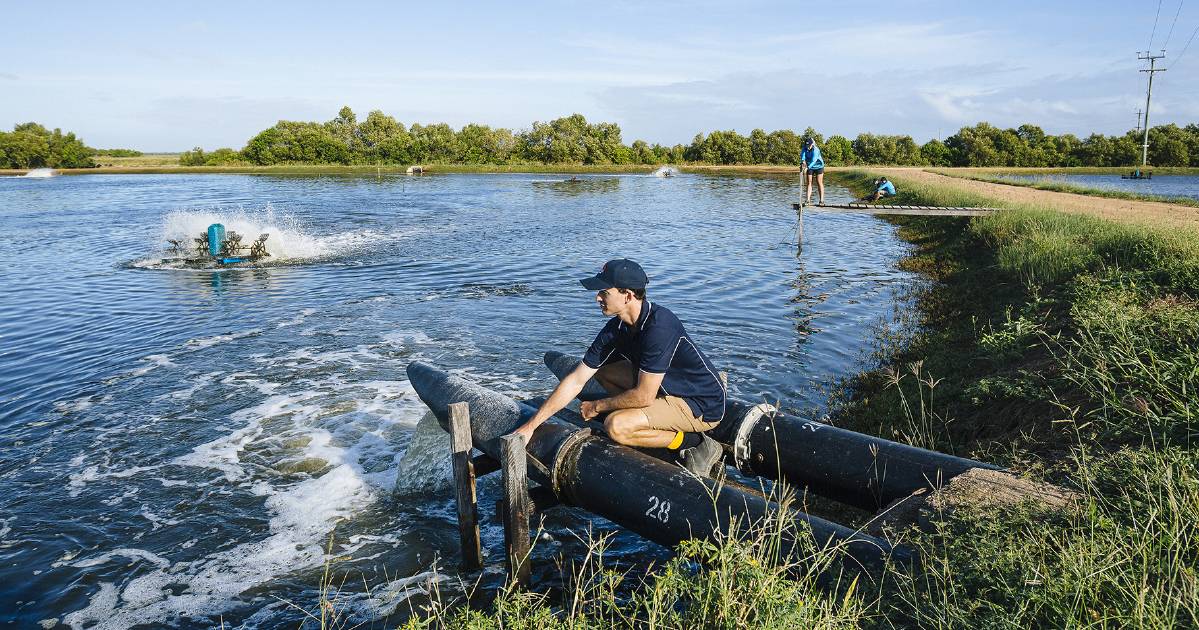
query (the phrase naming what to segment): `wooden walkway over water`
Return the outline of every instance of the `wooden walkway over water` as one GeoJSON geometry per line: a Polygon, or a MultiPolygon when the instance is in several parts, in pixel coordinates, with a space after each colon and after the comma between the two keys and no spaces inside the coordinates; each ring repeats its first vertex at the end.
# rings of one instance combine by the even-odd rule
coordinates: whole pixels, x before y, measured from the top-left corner
{"type": "Polygon", "coordinates": [[[803,225],[804,210],[821,212],[844,213],[861,213],[877,215],[945,216],[984,216],[995,212],[998,208],[972,207],[945,207],[902,205],[879,205],[863,203],[831,204],[819,204],[813,205],[802,203],[793,203],[793,207],[797,214],[797,253],[802,251],[804,230],[803,225]]]}
{"type": "Polygon", "coordinates": [[[810,204],[796,203],[792,206],[797,212],[810,211],[818,211],[842,213],[864,213],[878,215],[950,216],[985,216],[997,210],[996,208],[964,207],[947,207],[900,205],[881,205],[861,203],[835,204],[810,204]]]}

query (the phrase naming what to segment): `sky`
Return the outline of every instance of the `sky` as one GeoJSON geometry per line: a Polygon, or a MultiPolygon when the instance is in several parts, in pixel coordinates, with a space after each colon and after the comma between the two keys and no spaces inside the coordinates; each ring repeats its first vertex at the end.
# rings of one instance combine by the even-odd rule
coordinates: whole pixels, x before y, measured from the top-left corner
{"type": "Polygon", "coordinates": [[[250,137],[281,120],[327,121],[348,104],[361,118],[376,108],[404,123],[485,124],[517,130],[572,113],[621,125],[624,142],[689,143],[698,132],[815,128],[826,135],[909,134],[921,143],[983,120],[1005,128],[1031,122],[1054,134],[1122,133],[1137,126],[1136,110],[1145,108],[1145,74],[1137,51],[1166,49],[1155,76],[1150,123],[1199,123],[1199,0],[1045,1],[778,2],[770,1],[444,2],[440,3],[263,1],[113,2],[63,0],[50,4],[8,0],[0,12],[0,130],[28,120],[74,132],[92,147],[160,151],[243,146],[250,137]]]}

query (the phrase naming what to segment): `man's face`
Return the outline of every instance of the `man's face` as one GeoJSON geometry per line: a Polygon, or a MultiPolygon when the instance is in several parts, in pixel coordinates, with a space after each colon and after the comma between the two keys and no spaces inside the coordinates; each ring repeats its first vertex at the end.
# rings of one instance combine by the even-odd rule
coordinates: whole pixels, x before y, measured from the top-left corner
{"type": "Polygon", "coordinates": [[[621,293],[615,288],[601,290],[596,293],[596,300],[605,316],[612,316],[616,315],[628,300],[627,295],[621,293]]]}

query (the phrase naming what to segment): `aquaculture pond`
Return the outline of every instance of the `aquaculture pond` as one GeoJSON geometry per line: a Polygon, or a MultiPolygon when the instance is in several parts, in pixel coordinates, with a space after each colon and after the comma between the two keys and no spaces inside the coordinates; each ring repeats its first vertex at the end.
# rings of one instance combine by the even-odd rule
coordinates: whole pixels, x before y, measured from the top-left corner
{"type": "Polygon", "coordinates": [[[1187,198],[1199,201],[1199,175],[1155,175],[1150,179],[1125,179],[1117,174],[1041,174],[1035,175],[1013,174],[997,175],[1002,179],[1045,184],[1062,184],[1077,187],[1109,191],[1114,191],[1170,198],[1187,198]]]}
{"type": "MultiPolygon", "coordinates": [[[[823,385],[867,366],[874,333],[902,310],[917,279],[895,268],[905,249],[893,226],[873,216],[808,214],[801,257],[794,244],[797,179],[782,177],[605,175],[578,178],[540,174],[424,176],[98,175],[0,179],[0,272],[4,293],[0,336],[0,617],[16,627],[199,627],[298,628],[315,605],[327,562],[338,577],[342,608],[370,627],[391,627],[423,600],[431,582],[450,597],[471,587],[457,576],[458,547],[452,497],[445,485],[448,444],[405,379],[405,366],[418,357],[516,397],[544,395],[555,382],[540,360],[547,349],[581,355],[605,320],[579,281],[612,257],[632,257],[648,269],[650,300],[675,310],[740,398],[776,401],[802,415],[819,417],[827,405],[823,385]],[[251,240],[266,233],[269,259],[236,269],[191,269],[162,263],[169,238],[189,243],[217,221],[251,240]]],[[[618,529],[574,508],[549,510],[534,553],[539,579],[553,580],[553,557],[580,551],[579,537],[618,529]]],[[[608,559],[626,566],[644,566],[671,553],[628,532],[615,531],[608,559]]],[[[492,589],[502,581],[502,530],[484,518],[484,546],[491,551],[479,588],[492,589]]],[[[494,505],[498,484],[491,476],[480,483],[480,505],[494,505]]],[[[849,201],[849,192],[831,186],[829,200],[849,201]]]]}

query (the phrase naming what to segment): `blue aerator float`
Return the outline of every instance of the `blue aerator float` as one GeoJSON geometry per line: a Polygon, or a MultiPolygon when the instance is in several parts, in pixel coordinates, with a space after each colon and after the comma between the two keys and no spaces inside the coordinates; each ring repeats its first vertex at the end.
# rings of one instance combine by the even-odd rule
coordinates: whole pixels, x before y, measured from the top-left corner
{"type": "Polygon", "coordinates": [[[269,234],[262,234],[250,245],[242,245],[242,236],[234,231],[226,231],[223,224],[216,223],[209,226],[206,232],[193,240],[194,244],[189,247],[184,240],[169,240],[174,257],[163,262],[180,262],[190,266],[206,267],[231,265],[241,263],[253,262],[271,255],[267,252],[265,244],[269,234]]]}

